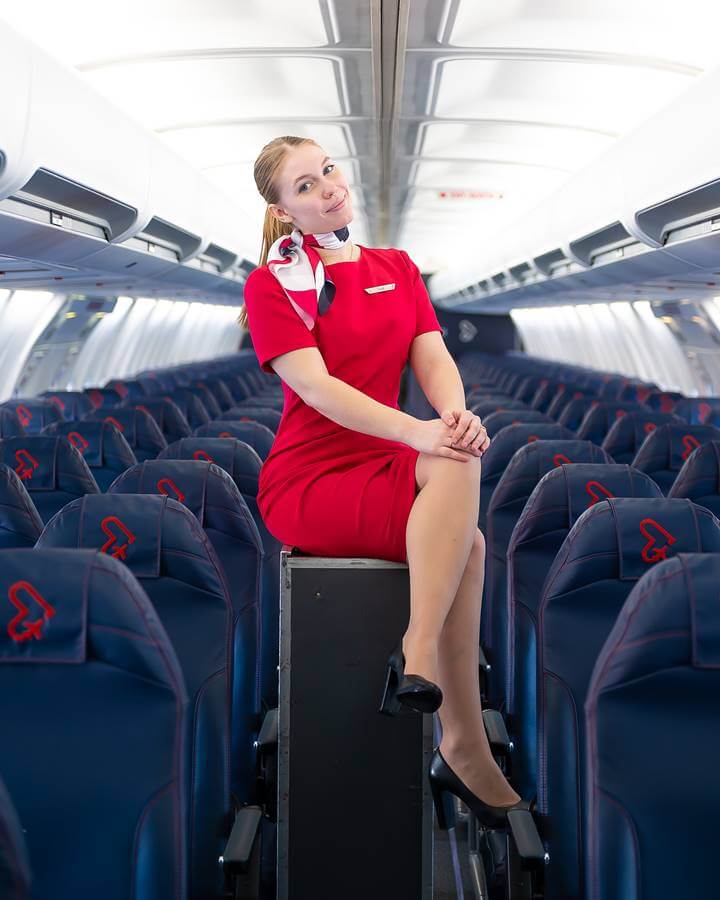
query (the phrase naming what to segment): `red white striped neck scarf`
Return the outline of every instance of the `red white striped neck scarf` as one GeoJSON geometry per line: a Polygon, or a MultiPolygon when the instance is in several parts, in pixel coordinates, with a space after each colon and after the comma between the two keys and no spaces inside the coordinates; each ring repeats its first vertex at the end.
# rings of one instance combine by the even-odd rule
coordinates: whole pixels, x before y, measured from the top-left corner
{"type": "Polygon", "coordinates": [[[344,227],[336,231],[316,234],[304,234],[297,228],[289,235],[283,235],[274,242],[269,249],[267,264],[270,271],[279,281],[291,304],[309,330],[314,327],[317,317],[326,314],[335,296],[335,285],[325,268],[319,255],[314,248],[339,249],[349,242],[349,229],[344,227]]]}

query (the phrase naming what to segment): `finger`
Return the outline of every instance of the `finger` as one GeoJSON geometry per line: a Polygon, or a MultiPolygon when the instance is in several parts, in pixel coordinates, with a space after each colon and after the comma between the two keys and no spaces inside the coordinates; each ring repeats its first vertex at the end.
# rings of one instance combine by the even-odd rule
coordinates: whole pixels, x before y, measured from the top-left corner
{"type": "Polygon", "coordinates": [[[440,449],[440,455],[463,462],[468,462],[470,457],[466,454],[463,454],[448,448],[444,447],[440,449]]]}
{"type": "Polygon", "coordinates": [[[477,431],[472,431],[468,430],[468,434],[467,434],[465,439],[468,444],[482,443],[485,438],[487,434],[486,429],[481,424],[477,431]]]}
{"type": "Polygon", "coordinates": [[[453,437],[453,443],[458,443],[460,438],[466,431],[474,416],[469,410],[464,410],[461,415],[453,437]]]}

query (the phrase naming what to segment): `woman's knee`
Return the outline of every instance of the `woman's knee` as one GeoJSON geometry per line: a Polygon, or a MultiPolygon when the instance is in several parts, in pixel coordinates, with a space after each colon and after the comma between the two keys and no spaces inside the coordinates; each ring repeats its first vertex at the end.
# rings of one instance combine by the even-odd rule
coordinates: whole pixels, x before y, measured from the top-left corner
{"type": "Polygon", "coordinates": [[[486,542],[483,534],[480,529],[476,529],[472,545],[468,559],[468,566],[474,567],[480,569],[484,568],[486,553],[486,542]]]}
{"type": "Polygon", "coordinates": [[[426,453],[419,452],[415,468],[415,478],[417,491],[421,489],[433,478],[440,478],[445,480],[470,479],[479,479],[481,470],[481,456],[470,456],[466,463],[458,460],[426,453]]]}

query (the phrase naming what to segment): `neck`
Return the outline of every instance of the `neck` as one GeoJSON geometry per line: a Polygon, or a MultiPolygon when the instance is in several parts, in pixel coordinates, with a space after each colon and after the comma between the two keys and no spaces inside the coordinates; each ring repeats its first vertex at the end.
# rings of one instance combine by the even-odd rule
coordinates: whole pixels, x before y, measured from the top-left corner
{"type": "Polygon", "coordinates": [[[320,257],[323,263],[330,263],[342,261],[350,261],[355,257],[356,251],[356,246],[350,240],[341,248],[337,250],[330,250],[320,247],[316,247],[315,250],[320,257]]]}

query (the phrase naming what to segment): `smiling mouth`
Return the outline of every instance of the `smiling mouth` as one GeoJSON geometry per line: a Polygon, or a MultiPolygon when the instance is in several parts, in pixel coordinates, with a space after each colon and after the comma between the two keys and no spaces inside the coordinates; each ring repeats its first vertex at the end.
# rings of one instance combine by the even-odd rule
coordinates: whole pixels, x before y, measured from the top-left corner
{"type": "Polygon", "coordinates": [[[331,212],[336,210],[337,209],[342,206],[345,201],[346,197],[346,194],[336,205],[328,209],[327,212],[331,212]]]}

